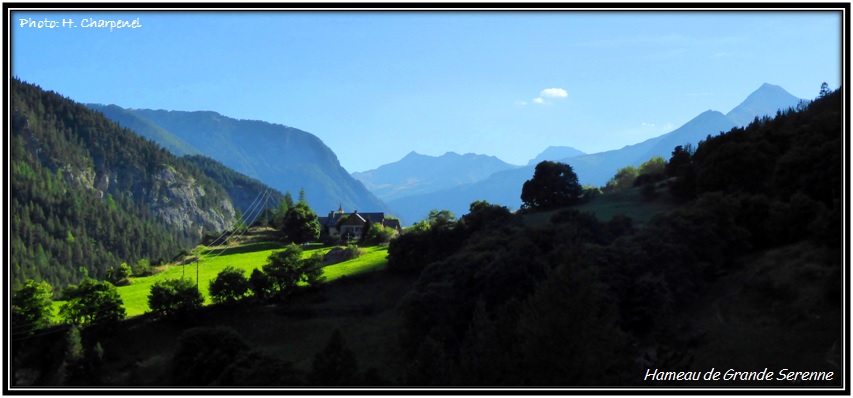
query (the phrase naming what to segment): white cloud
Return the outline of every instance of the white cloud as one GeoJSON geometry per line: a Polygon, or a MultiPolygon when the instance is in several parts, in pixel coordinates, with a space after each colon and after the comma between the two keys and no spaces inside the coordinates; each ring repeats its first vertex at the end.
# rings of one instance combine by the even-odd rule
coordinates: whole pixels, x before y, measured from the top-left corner
{"type": "MultiPolygon", "coordinates": [[[[541,94],[539,96],[531,100],[532,103],[539,104],[546,104],[546,99],[559,99],[568,97],[568,94],[566,90],[561,88],[547,88],[539,92],[541,94]]],[[[516,101],[515,104],[522,106],[529,104],[527,101],[516,101]]]]}
{"type": "Polygon", "coordinates": [[[641,122],[641,126],[644,127],[655,127],[655,124],[653,123],[641,122]]]}
{"type": "Polygon", "coordinates": [[[561,88],[548,88],[540,91],[540,98],[544,97],[551,98],[564,98],[568,96],[567,92],[561,88]]]}
{"type": "Polygon", "coordinates": [[[567,98],[568,94],[565,89],[559,88],[548,88],[541,91],[539,96],[531,101],[537,104],[544,104],[546,98],[554,98],[558,99],[563,98],[567,98]]]}

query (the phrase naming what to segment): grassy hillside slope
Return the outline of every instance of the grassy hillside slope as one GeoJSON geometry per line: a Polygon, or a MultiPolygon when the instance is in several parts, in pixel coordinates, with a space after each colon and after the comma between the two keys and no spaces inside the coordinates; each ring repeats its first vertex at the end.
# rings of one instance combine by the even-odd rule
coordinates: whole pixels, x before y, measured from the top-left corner
{"type": "Polygon", "coordinates": [[[232,329],[253,349],[292,363],[298,370],[309,371],[315,354],[323,349],[333,331],[339,330],[344,334],[347,345],[353,352],[360,370],[380,369],[382,374],[388,369],[401,369],[404,364],[396,362],[396,336],[402,321],[396,305],[411,288],[413,277],[396,275],[385,272],[368,272],[354,277],[340,278],[328,283],[319,291],[293,297],[286,302],[266,303],[241,302],[234,306],[213,305],[204,307],[190,324],[163,321],[151,322],[145,317],[136,317],[123,322],[122,327],[99,340],[105,352],[102,378],[104,385],[138,385],[150,387],[168,385],[171,360],[177,348],[178,336],[191,327],[224,327],[232,329]]]}
{"type": "MultiPolygon", "coordinates": [[[[250,237],[248,242],[230,246],[204,247],[197,248],[192,255],[188,256],[185,264],[174,264],[163,267],[162,271],[150,276],[131,278],[132,284],[125,286],[121,286],[116,289],[124,303],[127,317],[133,317],[149,312],[148,299],[151,288],[156,282],[169,279],[186,278],[199,281],[201,292],[205,299],[205,306],[212,303],[209,293],[210,282],[227,266],[232,266],[245,271],[247,278],[255,268],[262,269],[270,255],[284,247],[282,243],[266,241],[253,241],[250,237]],[[192,258],[200,259],[197,264],[192,258]]],[[[382,269],[387,263],[387,247],[376,246],[366,248],[360,257],[324,267],[323,274],[327,282],[369,271],[382,269]]],[[[307,258],[317,253],[325,254],[332,248],[308,248],[303,251],[303,257],[307,258]]],[[[54,305],[55,313],[64,302],[56,301],[54,305]]]]}
{"type": "MultiPolygon", "coordinates": [[[[618,192],[609,193],[596,197],[585,203],[570,207],[576,211],[592,213],[599,221],[607,222],[617,215],[621,215],[631,218],[635,226],[640,227],[651,220],[656,214],[662,214],[675,209],[682,205],[672,199],[664,183],[659,183],[654,197],[650,199],[643,198],[642,187],[635,187],[618,192]]],[[[547,224],[553,215],[565,209],[525,214],[522,218],[523,225],[534,226],[547,224]]]]}

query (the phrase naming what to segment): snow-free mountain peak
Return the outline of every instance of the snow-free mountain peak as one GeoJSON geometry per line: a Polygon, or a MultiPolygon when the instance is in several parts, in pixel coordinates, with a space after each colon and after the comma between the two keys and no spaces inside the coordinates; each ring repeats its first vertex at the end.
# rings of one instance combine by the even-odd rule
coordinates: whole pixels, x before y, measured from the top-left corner
{"type": "MultiPolygon", "coordinates": [[[[747,124],[755,118],[766,115],[774,116],[778,110],[796,106],[800,100],[779,87],[769,84],[764,84],[727,115],[715,110],[706,110],[671,132],[614,150],[565,158],[557,160],[572,166],[581,183],[602,186],[621,168],[628,166],[637,166],[655,156],[660,156],[669,160],[674,147],[689,143],[695,146],[702,140],[729,130],[740,123],[747,124]]],[[[457,214],[464,214],[473,201],[482,200],[516,209],[521,205],[520,192],[523,183],[534,174],[534,165],[497,172],[481,181],[427,194],[402,197],[387,202],[406,219],[424,218],[431,208],[447,209],[457,214]]]]}
{"type": "Polygon", "coordinates": [[[373,170],[352,173],[353,177],[360,181],[371,191],[381,199],[386,201],[400,197],[421,194],[451,187],[462,184],[472,183],[483,179],[495,172],[516,167],[493,156],[469,153],[463,155],[453,152],[447,152],[440,156],[422,155],[412,151],[399,161],[383,165],[373,170]]]}
{"type": "Polygon", "coordinates": [[[773,84],[765,83],[751,94],[741,103],[725,115],[731,119],[739,126],[746,126],[756,118],[767,115],[771,116],[775,115],[778,110],[784,110],[790,107],[796,106],[800,99],[794,96],[781,87],[773,84]]]}
{"type": "Polygon", "coordinates": [[[567,146],[550,146],[533,159],[528,162],[528,165],[535,165],[545,160],[554,161],[585,155],[585,153],[575,148],[567,146]]]}

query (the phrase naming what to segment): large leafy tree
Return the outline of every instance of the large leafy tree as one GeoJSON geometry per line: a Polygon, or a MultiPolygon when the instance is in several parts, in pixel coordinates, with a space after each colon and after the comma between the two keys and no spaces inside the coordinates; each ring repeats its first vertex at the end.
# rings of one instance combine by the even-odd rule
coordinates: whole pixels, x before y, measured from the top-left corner
{"type": "Polygon", "coordinates": [[[536,165],[533,178],[523,184],[521,197],[523,209],[546,210],[567,206],[576,203],[582,194],[583,190],[571,166],[560,162],[544,161],[536,165]]]}
{"type": "Polygon", "coordinates": [[[272,284],[273,290],[281,292],[289,293],[291,289],[295,288],[299,282],[300,276],[298,270],[302,255],[302,250],[295,244],[286,245],[283,250],[272,253],[268,258],[268,263],[263,266],[263,271],[269,278],[272,284]]]}
{"type": "Polygon", "coordinates": [[[456,216],[450,211],[445,209],[439,210],[434,209],[429,212],[428,217],[429,223],[431,227],[444,227],[449,226],[456,220],[456,216]]]}
{"type": "Polygon", "coordinates": [[[672,196],[679,200],[687,200],[692,199],[696,196],[695,187],[696,179],[695,166],[693,161],[693,157],[695,150],[691,144],[683,146],[680,145],[674,148],[672,155],[668,163],[666,164],[665,169],[667,176],[676,178],[669,183],[669,189],[672,196]]]}
{"type": "Polygon", "coordinates": [[[250,286],[250,282],[244,275],[244,271],[232,266],[228,266],[222,270],[210,284],[209,288],[210,296],[215,303],[233,303],[243,298],[249,290],[250,286]]]}
{"type": "Polygon", "coordinates": [[[666,160],[661,156],[657,155],[652,157],[647,161],[641,164],[638,169],[638,175],[655,175],[665,173],[666,165],[666,160]]]}
{"type": "Polygon", "coordinates": [[[256,268],[255,268],[250,275],[249,280],[249,287],[255,296],[262,299],[266,298],[271,291],[272,287],[272,284],[268,275],[256,268]]]}
{"type": "Polygon", "coordinates": [[[86,279],[75,289],[68,289],[65,294],[68,301],[60,307],[60,317],[70,323],[83,326],[87,326],[98,323],[119,321],[124,318],[126,313],[123,305],[123,301],[119,295],[115,286],[109,282],[86,279]]]}
{"type": "Polygon", "coordinates": [[[187,314],[192,311],[201,307],[204,301],[203,297],[192,280],[188,279],[167,279],[161,281],[155,282],[151,289],[148,299],[150,310],[159,316],[174,317],[187,314]]]}
{"type": "Polygon", "coordinates": [[[632,187],[638,176],[638,171],[636,167],[632,166],[625,166],[627,167],[620,168],[614,176],[606,184],[605,191],[616,192],[632,187]]]}
{"type": "Polygon", "coordinates": [[[512,215],[507,207],[489,203],[490,202],[479,200],[470,204],[469,209],[469,213],[462,217],[462,221],[467,228],[473,231],[483,230],[488,226],[500,225],[508,221],[512,215]]]}
{"type": "Polygon", "coordinates": [[[290,244],[280,251],[274,253],[269,256],[268,262],[263,268],[270,281],[272,286],[272,290],[277,291],[285,295],[289,294],[296,288],[299,283],[305,283],[314,286],[322,280],[322,257],[316,255],[302,260],[302,249],[295,244],[290,244]]]}
{"type": "Polygon", "coordinates": [[[16,335],[26,334],[34,330],[46,327],[50,325],[52,302],[52,289],[51,285],[44,281],[38,282],[31,280],[27,280],[22,286],[14,291],[12,299],[12,323],[13,333],[16,335]]]}
{"type": "Polygon", "coordinates": [[[300,202],[288,209],[283,222],[282,231],[287,237],[291,241],[295,243],[303,243],[318,239],[320,235],[320,226],[318,218],[316,214],[306,202],[300,202]]]}

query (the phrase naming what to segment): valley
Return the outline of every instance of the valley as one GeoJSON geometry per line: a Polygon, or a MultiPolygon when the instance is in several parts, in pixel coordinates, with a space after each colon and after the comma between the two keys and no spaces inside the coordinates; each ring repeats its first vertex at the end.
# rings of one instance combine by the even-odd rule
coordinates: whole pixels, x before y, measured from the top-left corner
{"type": "Polygon", "coordinates": [[[456,214],[463,214],[474,200],[485,200],[519,210],[521,203],[518,187],[532,175],[534,166],[542,160],[559,161],[571,165],[581,184],[602,187],[621,167],[637,166],[655,156],[661,156],[668,160],[676,146],[689,144],[695,147],[702,141],[738,126],[745,126],[754,120],[772,116],[782,111],[800,106],[803,102],[779,86],[765,83],[752,93],[737,106],[725,114],[711,110],[705,111],[671,132],[620,148],[597,153],[586,153],[571,147],[549,147],[523,167],[504,164],[497,168],[492,164],[500,159],[491,159],[486,155],[467,154],[468,163],[449,163],[449,154],[439,157],[417,156],[409,155],[397,162],[385,165],[373,170],[352,174],[387,203],[390,208],[404,220],[421,220],[432,209],[447,209],[456,214]],[[432,183],[424,173],[436,173],[447,169],[441,176],[441,184],[432,183]]]}
{"type": "MultiPolygon", "coordinates": [[[[467,192],[473,199],[458,214],[445,208],[429,212],[408,228],[385,227],[385,214],[368,210],[333,213],[322,222],[306,200],[314,191],[300,189],[297,200],[209,158],[176,157],[74,103],[18,82],[22,102],[15,126],[15,180],[20,223],[13,248],[22,275],[60,275],[56,285],[21,277],[13,299],[15,386],[204,387],[348,388],[506,386],[709,386],[701,380],[642,380],[651,370],[699,372],[712,368],[752,372],[767,368],[838,374],[841,370],[842,267],[839,116],[840,92],[828,92],[801,109],[790,108],[688,145],[671,148],[668,157],[656,156],[618,167],[603,186],[581,185],[583,167],[570,165],[575,159],[618,159],[604,154],[578,154],[564,162],[543,160],[531,168],[503,164],[474,178],[480,181],[393,200],[390,204],[427,197],[423,208],[451,203],[449,192],[467,192]],[[167,281],[183,281],[181,304],[173,311],[148,300],[167,281]],[[76,271],[59,261],[77,264],[73,253],[85,245],[105,248],[104,261],[76,271]],[[108,138],[85,142],[67,124],[92,134],[102,129],[129,143],[111,158],[108,138]],[[210,286],[229,269],[247,279],[228,286],[235,299],[214,298],[210,286]],[[150,243],[169,236],[184,238],[149,263],[150,243]],[[228,225],[194,224],[186,214],[223,219],[221,208],[235,212],[228,225]],[[360,256],[323,267],[322,256],[337,247],[360,256]],[[148,216],[149,226],[120,227],[124,211],[148,216]],[[491,193],[522,198],[518,210],[489,199],[491,193]],[[140,236],[155,225],[169,232],[119,241],[121,230],[140,236]],[[495,182],[496,176],[513,176],[512,189],[495,182]],[[70,201],[58,199],[62,191],[75,193],[70,201]],[[51,257],[29,247],[50,248],[51,257]],[[56,107],[64,119],[46,115],[56,107]],[[353,237],[334,235],[345,228],[353,237]]],[[[780,386],[777,380],[725,380],[732,386],[780,386]]],[[[678,142],[666,137],[625,148],[646,155],[654,142],[678,142]]],[[[835,380],[797,380],[798,386],[838,387],[835,380]]],[[[444,160],[495,161],[478,156],[447,154],[444,160]]],[[[414,155],[422,171],[438,159],[414,155]]],[[[438,175],[464,168],[457,162],[438,175]]],[[[717,119],[720,113],[706,113],[701,118],[717,119]]]]}
{"type": "Polygon", "coordinates": [[[850,394],[850,181],[849,4],[790,4],[630,5],[624,4],[406,5],[216,4],[168,9],[143,3],[103,8],[8,3],[6,7],[7,130],[4,395],[629,395],[850,394]],[[81,19],[105,22],[103,28],[79,29],[81,19]]]}

